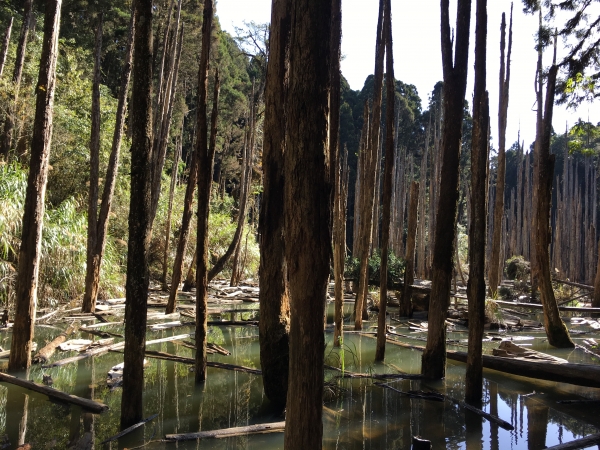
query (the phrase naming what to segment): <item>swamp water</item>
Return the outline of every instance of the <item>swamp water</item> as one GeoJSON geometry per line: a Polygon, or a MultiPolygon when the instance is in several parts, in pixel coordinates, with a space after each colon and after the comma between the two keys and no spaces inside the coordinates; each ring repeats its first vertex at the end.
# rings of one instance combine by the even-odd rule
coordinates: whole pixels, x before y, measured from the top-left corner
{"type": "MultiPolygon", "coordinates": [[[[204,386],[195,387],[193,374],[186,364],[148,358],[144,382],[144,417],[159,415],[144,426],[142,432],[104,445],[99,443],[119,433],[121,388],[110,390],[106,383],[107,370],[122,361],[122,353],[110,353],[56,368],[32,367],[27,378],[40,383],[43,375],[51,375],[54,387],[68,393],[98,400],[109,406],[109,411],[99,415],[89,414],[77,407],[49,401],[47,397],[9,384],[0,383],[0,448],[15,448],[17,443],[30,443],[33,449],[100,448],[191,449],[283,449],[283,433],[278,433],[222,439],[173,443],[161,441],[166,434],[220,429],[283,420],[267,408],[260,375],[208,368],[208,379],[204,386]]],[[[540,449],[598,432],[600,427],[600,390],[513,376],[490,370],[484,370],[484,409],[515,426],[513,431],[507,431],[452,403],[409,398],[375,385],[368,379],[347,379],[335,381],[336,371],[327,371],[324,377],[337,388],[325,390],[323,449],[410,449],[412,436],[417,435],[432,441],[434,449],[540,449]],[[557,400],[597,399],[599,403],[559,404],[557,400]]],[[[365,373],[420,373],[420,351],[387,345],[385,364],[374,364],[375,339],[347,332],[344,336],[344,370],[365,373]]],[[[231,356],[209,355],[209,361],[217,361],[260,369],[258,327],[211,326],[208,340],[231,350],[231,356]]],[[[464,398],[463,379],[466,365],[448,360],[446,380],[437,382],[425,382],[412,380],[386,381],[400,391],[434,389],[456,399],[464,398]]],[[[594,363],[589,357],[581,352],[550,349],[539,333],[527,334],[534,339],[518,342],[575,362],[594,363]]],[[[151,345],[149,349],[193,358],[192,350],[170,342],[151,345]]],[[[194,332],[190,326],[158,331],[148,331],[147,340],[194,332]]],[[[332,350],[332,333],[327,332],[326,364],[339,367],[342,355],[339,350],[332,350]]],[[[61,332],[58,328],[36,326],[38,348],[61,332]]],[[[0,336],[2,348],[10,348],[10,333],[3,332],[0,336]]],[[[448,339],[466,340],[466,333],[448,333],[448,339]]],[[[75,352],[56,352],[53,361],[70,356],[75,352]]],[[[122,325],[102,328],[115,333],[123,333],[122,325]]],[[[237,313],[237,318],[253,319],[253,313],[237,313]]],[[[396,324],[398,333],[410,333],[405,325],[396,324]]],[[[483,349],[489,352],[498,342],[486,342],[483,349]]],[[[89,334],[81,332],[71,338],[88,338],[89,334]]],[[[419,341],[400,339],[414,345],[425,345],[419,341]]],[[[345,304],[347,318],[351,304],[345,304]]],[[[376,324],[376,317],[364,326],[376,324]]],[[[464,351],[464,347],[449,347],[464,351]]],[[[238,306],[247,310],[248,304],[238,306]]],[[[391,307],[392,318],[396,309],[391,307]]]]}

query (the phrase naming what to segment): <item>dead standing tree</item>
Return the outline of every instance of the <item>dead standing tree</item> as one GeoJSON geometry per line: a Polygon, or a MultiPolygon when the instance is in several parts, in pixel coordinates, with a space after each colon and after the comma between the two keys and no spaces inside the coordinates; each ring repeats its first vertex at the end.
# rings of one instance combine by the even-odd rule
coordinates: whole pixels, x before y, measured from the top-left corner
{"type": "Polygon", "coordinates": [[[430,303],[427,344],[422,359],[422,372],[425,377],[433,379],[443,378],[445,374],[446,352],[446,337],[445,322],[449,301],[453,264],[458,194],[460,148],[462,133],[462,122],[468,64],[469,33],[471,10],[471,0],[458,0],[456,30],[455,39],[452,40],[449,19],[449,0],[441,0],[441,40],[444,81],[442,152],[441,178],[437,206],[434,249],[432,271],[432,288],[430,303]],[[453,53],[453,42],[456,46],[453,53]]]}
{"type": "Polygon", "coordinates": [[[289,48],[290,30],[291,0],[272,0],[271,25],[269,41],[269,54],[265,90],[265,111],[262,164],[263,168],[263,192],[259,218],[260,240],[260,279],[259,304],[260,310],[259,333],[261,366],[263,374],[263,385],[266,397],[275,405],[285,405],[288,386],[289,344],[289,303],[284,244],[284,215],[281,206],[284,201],[284,158],[286,121],[284,111],[289,61],[286,55],[289,48]]]}
{"type": "Polygon", "coordinates": [[[496,295],[502,271],[501,257],[502,223],[504,215],[504,199],[506,164],[505,148],[506,146],[506,137],[507,117],[509,98],[510,68],[510,62],[512,47],[512,3],[508,39],[508,48],[505,61],[505,33],[506,29],[505,14],[502,14],[500,51],[499,100],[498,123],[498,160],[494,210],[493,217],[492,247],[491,252],[488,276],[489,289],[492,296],[496,295]]]}
{"type": "Polygon", "coordinates": [[[469,278],[467,287],[469,328],[468,353],[465,381],[465,398],[467,402],[476,406],[481,404],[483,385],[482,339],[485,316],[485,259],[486,247],[485,243],[486,231],[486,196],[488,157],[489,108],[486,81],[487,0],[476,0],[475,81],[473,103],[473,125],[471,155],[471,222],[469,232],[469,278]]]}
{"type": "Polygon", "coordinates": [[[286,407],[286,423],[284,446],[285,450],[306,449],[321,450],[323,431],[322,419],[324,342],[323,321],[331,252],[331,190],[332,186],[328,132],[331,52],[330,48],[332,9],[332,0],[293,0],[291,6],[290,64],[289,91],[286,108],[287,120],[286,129],[284,213],[285,217],[285,249],[291,302],[289,385],[286,407]]]}
{"type": "Polygon", "coordinates": [[[0,78],[2,77],[3,71],[5,65],[12,29],[14,18],[15,17],[11,17],[8,25],[5,31],[2,47],[0,51],[0,78]]]}
{"type": "Polygon", "coordinates": [[[58,53],[58,39],[62,0],[46,1],[44,25],[44,37],[36,93],[36,104],[29,171],[24,210],[21,243],[19,254],[18,273],[16,282],[15,317],[9,360],[9,370],[14,371],[26,369],[31,365],[31,350],[34,331],[35,313],[44,210],[44,206],[53,122],[53,110],[56,75],[56,64],[58,53]]]}

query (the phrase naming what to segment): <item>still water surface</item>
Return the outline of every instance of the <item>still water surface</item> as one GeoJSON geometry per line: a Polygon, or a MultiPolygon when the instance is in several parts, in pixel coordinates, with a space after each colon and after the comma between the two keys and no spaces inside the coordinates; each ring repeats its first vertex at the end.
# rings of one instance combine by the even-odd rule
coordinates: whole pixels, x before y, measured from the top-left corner
{"type": "MultiPolygon", "coordinates": [[[[134,448],[145,444],[144,449],[255,449],[266,450],[283,448],[283,433],[213,440],[172,443],[160,442],[165,434],[217,429],[283,420],[270,410],[262,391],[261,376],[210,368],[206,384],[196,388],[188,365],[149,358],[145,372],[144,417],[158,414],[157,418],[143,427],[143,432],[102,446],[101,442],[119,432],[120,388],[110,390],[106,383],[107,370],[122,361],[122,354],[110,353],[61,367],[46,369],[34,366],[27,377],[41,383],[42,375],[51,375],[56,389],[101,401],[111,408],[102,415],[87,414],[77,407],[50,402],[47,397],[7,384],[0,385],[0,434],[8,448],[16,448],[15,443],[30,443],[34,449],[97,448],[134,448]]],[[[369,379],[335,380],[336,372],[326,372],[326,380],[331,381],[335,389],[328,389],[324,405],[324,449],[410,449],[412,436],[419,435],[432,441],[434,449],[541,449],[600,431],[600,390],[528,379],[486,370],[484,374],[484,410],[497,415],[514,426],[514,431],[507,431],[451,403],[408,398],[374,385],[369,379]],[[598,399],[599,403],[564,405],[557,400],[598,399]]],[[[385,364],[374,364],[375,340],[367,336],[345,334],[343,354],[331,348],[332,333],[327,333],[326,363],[336,367],[344,357],[346,371],[380,373],[420,373],[421,352],[391,345],[387,347],[385,364]]],[[[230,349],[231,356],[209,355],[209,360],[260,368],[257,327],[221,327],[211,327],[209,340],[230,349]]],[[[446,380],[438,382],[393,381],[389,384],[402,391],[434,389],[457,399],[464,398],[463,384],[465,364],[449,361],[446,380]]],[[[552,349],[535,332],[538,339],[523,342],[534,348],[577,362],[594,363],[584,353],[552,349]]],[[[171,343],[154,344],[150,349],[191,357],[193,350],[171,343]]],[[[194,331],[190,326],[148,333],[148,340],[194,331]]],[[[36,339],[41,346],[61,330],[36,327],[36,339]]],[[[10,347],[10,333],[0,334],[2,348],[10,347]]],[[[466,333],[449,333],[449,338],[466,339],[466,333]]],[[[105,328],[116,333],[123,332],[120,326],[105,328]]],[[[57,352],[54,361],[72,354],[57,352]]],[[[484,343],[488,351],[498,343],[484,343]]],[[[248,319],[253,313],[244,313],[243,318],[248,319]]],[[[417,345],[424,343],[404,340],[417,345]]]]}

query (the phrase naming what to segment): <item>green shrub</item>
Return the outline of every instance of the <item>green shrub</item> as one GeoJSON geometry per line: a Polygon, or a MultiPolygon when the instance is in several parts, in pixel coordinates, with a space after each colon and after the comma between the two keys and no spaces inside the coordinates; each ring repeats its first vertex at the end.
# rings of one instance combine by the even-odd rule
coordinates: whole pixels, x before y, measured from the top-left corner
{"type": "MultiPolygon", "coordinates": [[[[397,257],[390,251],[388,259],[388,283],[401,283],[404,277],[405,261],[401,258],[397,257]]],[[[379,251],[376,250],[368,261],[369,284],[374,284],[378,285],[380,281],[380,271],[381,259],[379,251]]],[[[360,273],[360,259],[350,257],[346,257],[344,277],[348,279],[358,280],[360,273]]]]}
{"type": "Polygon", "coordinates": [[[508,279],[513,280],[523,280],[530,272],[530,263],[521,256],[513,256],[506,261],[506,267],[505,271],[508,279]]]}

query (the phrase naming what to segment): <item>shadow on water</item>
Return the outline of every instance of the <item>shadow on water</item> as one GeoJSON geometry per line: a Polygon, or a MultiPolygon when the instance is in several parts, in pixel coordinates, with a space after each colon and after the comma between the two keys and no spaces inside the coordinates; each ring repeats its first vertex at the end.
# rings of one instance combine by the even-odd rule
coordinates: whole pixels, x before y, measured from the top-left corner
{"type": "MultiPolygon", "coordinates": [[[[43,375],[51,375],[56,389],[104,402],[111,409],[100,415],[93,415],[79,408],[49,401],[47,397],[10,385],[0,384],[0,448],[16,448],[19,444],[30,443],[35,449],[103,449],[134,448],[144,445],[143,449],[279,449],[283,447],[283,435],[279,433],[214,440],[168,443],[161,440],[168,434],[220,429],[282,420],[278,412],[271,409],[262,391],[262,378],[256,375],[209,368],[207,382],[196,387],[189,365],[149,358],[145,371],[144,388],[144,418],[158,413],[156,418],[139,428],[138,432],[101,446],[101,442],[119,433],[121,390],[107,387],[106,376],[109,369],[122,361],[122,353],[110,353],[57,368],[33,367],[26,377],[40,383],[43,375]]],[[[412,436],[420,436],[431,441],[434,449],[502,450],[507,449],[536,450],[598,432],[600,417],[595,406],[558,404],[557,400],[578,399],[600,399],[600,390],[523,378],[485,370],[483,410],[500,417],[514,426],[514,431],[507,431],[452,403],[410,398],[375,385],[369,379],[339,379],[339,372],[326,371],[329,387],[324,403],[324,449],[411,449],[412,436]]],[[[388,345],[385,364],[374,364],[375,339],[350,333],[345,334],[343,350],[331,348],[332,333],[327,332],[326,364],[339,367],[343,358],[344,370],[365,373],[419,373],[421,354],[417,351],[388,345]]],[[[259,368],[258,328],[254,327],[212,326],[209,333],[209,341],[231,350],[231,356],[209,355],[209,360],[259,368]]],[[[435,390],[458,399],[464,398],[464,365],[449,361],[446,380],[436,382],[412,380],[385,381],[398,390],[435,390]]],[[[178,341],[156,344],[150,349],[193,358],[193,350],[178,341]]],[[[148,332],[148,340],[194,332],[191,327],[148,332]]],[[[36,339],[39,346],[59,333],[57,329],[36,328],[36,339]]],[[[592,362],[583,355],[577,361],[575,354],[568,354],[570,362],[592,362]]],[[[254,318],[254,312],[236,313],[237,319],[254,318]]],[[[54,361],[75,354],[57,352],[54,361]]],[[[532,345],[538,350],[549,351],[543,342],[532,345]]],[[[106,329],[114,333],[123,332],[118,325],[106,329]]],[[[454,339],[464,339],[464,335],[455,334],[454,339]]],[[[90,338],[88,334],[80,333],[80,338],[90,338]]]]}

